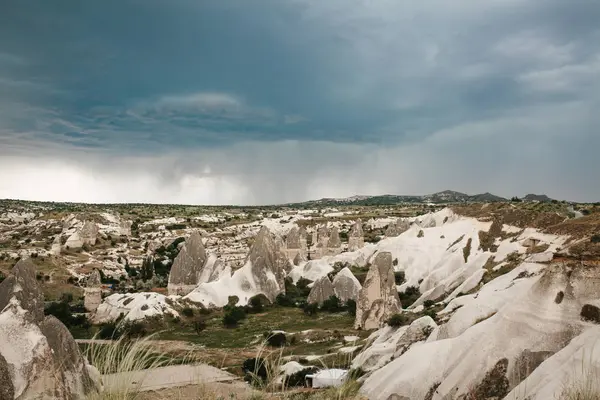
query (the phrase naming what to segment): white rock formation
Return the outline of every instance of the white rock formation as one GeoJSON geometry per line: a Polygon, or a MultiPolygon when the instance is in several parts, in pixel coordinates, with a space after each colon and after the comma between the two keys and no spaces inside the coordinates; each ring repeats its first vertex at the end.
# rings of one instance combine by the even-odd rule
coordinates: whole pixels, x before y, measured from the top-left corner
{"type": "Polygon", "coordinates": [[[335,295],[334,288],[327,274],[316,281],[314,283],[307,299],[307,303],[312,304],[316,303],[317,304],[322,305],[324,301],[335,295]]]}
{"type": "Polygon", "coordinates": [[[359,218],[353,225],[348,235],[348,251],[355,251],[361,249],[364,245],[364,234],[362,226],[362,222],[359,218]]]}
{"type": "Polygon", "coordinates": [[[165,296],[161,294],[152,292],[142,292],[140,293],[134,293],[122,294],[116,293],[106,297],[97,309],[94,318],[94,323],[103,323],[117,320],[122,315],[126,321],[142,320],[148,317],[169,315],[176,316],[180,316],[175,308],[178,304],[178,296],[165,296]]]}
{"type": "Polygon", "coordinates": [[[385,232],[385,236],[388,237],[394,237],[398,236],[407,231],[410,227],[410,222],[404,219],[400,218],[394,222],[389,224],[385,232]]]}
{"type": "Polygon", "coordinates": [[[99,272],[95,269],[86,279],[84,291],[84,305],[85,309],[89,312],[94,313],[102,302],[102,298],[101,279],[99,272]]]}
{"type": "Polygon", "coordinates": [[[387,326],[375,332],[369,337],[367,346],[352,362],[352,368],[360,368],[364,371],[369,372],[381,368],[392,360],[398,357],[408,350],[413,344],[424,341],[428,336],[437,326],[431,317],[426,316],[413,321],[410,325],[394,328],[387,326]]]}
{"type": "Polygon", "coordinates": [[[84,399],[102,389],[100,382],[94,378],[100,375],[87,362],[81,354],[75,341],[65,326],[53,316],[44,317],[42,290],[37,286],[35,267],[29,260],[20,260],[10,275],[0,285],[0,395],[2,399],[57,399],[61,400],[84,399]]]}
{"type": "Polygon", "coordinates": [[[343,303],[350,299],[357,301],[358,299],[359,293],[362,287],[360,283],[356,277],[355,277],[347,266],[340,271],[336,274],[333,280],[333,286],[335,294],[343,303]]]}
{"type": "Polygon", "coordinates": [[[301,256],[306,257],[307,249],[307,245],[306,232],[304,228],[299,228],[295,226],[288,232],[286,239],[285,245],[287,253],[288,258],[293,260],[297,255],[301,254],[301,256]]]}
{"type": "Polygon", "coordinates": [[[169,275],[168,290],[169,295],[186,295],[196,288],[197,284],[210,282],[219,279],[221,275],[225,273],[226,267],[216,256],[207,254],[200,233],[195,230],[186,240],[174,261],[169,275]]]}
{"type": "MultiPolygon", "coordinates": [[[[436,385],[434,398],[455,398],[475,392],[477,398],[508,398],[510,390],[520,390],[519,396],[526,393],[538,399],[558,398],[548,395],[557,393],[559,383],[569,367],[581,362],[580,357],[586,345],[593,356],[597,353],[590,349],[593,342],[581,333],[597,325],[582,318],[587,304],[589,309],[600,303],[599,285],[600,271],[596,268],[587,268],[576,263],[574,266],[527,264],[493,280],[481,289],[477,296],[463,296],[459,299],[463,305],[452,316],[447,324],[437,327],[425,343],[409,350],[384,367],[376,371],[365,381],[362,392],[373,400],[386,400],[392,395],[420,400],[436,385]],[[514,388],[546,360],[547,365],[519,388],[514,388]],[[563,349],[565,353],[552,361],[548,358],[563,349]],[[568,343],[579,335],[580,340],[569,349],[568,343]],[[567,360],[565,367],[556,367],[567,360]]],[[[597,360],[593,359],[591,368],[596,368],[597,360]]]]}
{"type": "Polygon", "coordinates": [[[77,249],[82,247],[86,244],[92,246],[96,244],[98,233],[99,231],[97,226],[94,222],[90,221],[86,221],[81,228],[74,232],[67,240],[64,247],[71,249],[77,249]]]}
{"type": "Polygon", "coordinates": [[[359,294],[355,324],[355,328],[368,330],[380,328],[391,315],[401,312],[402,308],[396,288],[394,273],[392,266],[392,254],[388,252],[379,252],[375,258],[368,272],[364,285],[359,294]]]}
{"type": "Polygon", "coordinates": [[[215,281],[207,283],[202,283],[184,298],[199,303],[207,307],[222,307],[227,304],[229,296],[237,296],[239,300],[238,305],[245,305],[250,298],[260,293],[264,294],[272,303],[278,294],[285,291],[284,280],[289,263],[286,254],[277,246],[276,241],[269,229],[263,226],[256,237],[243,266],[231,275],[225,274],[215,281]]]}

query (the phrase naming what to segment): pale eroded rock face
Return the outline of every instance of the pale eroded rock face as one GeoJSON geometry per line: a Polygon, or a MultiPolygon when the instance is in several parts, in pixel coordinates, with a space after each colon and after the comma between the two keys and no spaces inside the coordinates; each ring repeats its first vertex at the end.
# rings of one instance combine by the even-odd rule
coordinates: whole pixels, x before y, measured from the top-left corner
{"type": "Polygon", "coordinates": [[[354,300],[358,300],[358,296],[361,289],[361,285],[357,278],[354,276],[348,267],[344,267],[341,271],[337,273],[333,280],[333,285],[335,294],[343,303],[350,299],[354,300]]]}
{"type": "Polygon", "coordinates": [[[298,253],[297,253],[293,260],[293,264],[296,266],[300,265],[302,263],[307,261],[306,255],[300,252],[298,253]]]}
{"type": "Polygon", "coordinates": [[[392,264],[392,254],[388,252],[379,252],[375,258],[369,270],[363,287],[359,293],[359,298],[357,304],[357,311],[355,323],[355,328],[369,330],[378,328],[383,325],[388,318],[392,315],[401,312],[401,305],[396,288],[394,274],[392,264]]]}
{"type": "Polygon", "coordinates": [[[395,223],[391,223],[387,228],[385,234],[388,237],[395,237],[407,231],[410,227],[410,223],[407,221],[403,219],[399,218],[395,223]]]}
{"type": "Polygon", "coordinates": [[[169,295],[185,295],[191,292],[197,286],[204,267],[208,258],[205,248],[203,244],[201,235],[196,231],[191,234],[186,240],[183,246],[174,261],[169,275],[168,288],[169,295]]]}
{"type": "Polygon", "coordinates": [[[320,305],[326,300],[335,295],[334,288],[332,283],[327,275],[326,275],[315,281],[307,299],[307,301],[310,305],[316,303],[320,305]]]}
{"type": "Polygon", "coordinates": [[[286,266],[290,264],[286,256],[282,253],[281,248],[277,245],[268,228],[263,226],[256,237],[252,246],[246,259],[246,263],[250,262],[252,275],[257,287],[269,300],[273,302],[276,296],[285,290],[284,280],[286,266]]]}
{"type": "Polygon", "coordinates": [[[336,255],[340,253],[341,253],[341,244],[342,246],[341,240],[339,234],[338,228],[334,226],[331,230],[327,244],[327,255],[336,255]]]}
{"type": "Polygon", "coordinates": [[[302,228],[293,227],[290,231],[287,236],[285,245],[287,253],[288,259],[293,259],[299,254],[306,254],[307,250],[307,246],[306,231],[302,228]]]}
{"type": "Polygon", "coordinates": [[[353,225],[349,233],[348,238],[348,251],[355,251],[363,247],[364,247],[364,233],[362,227],[362,222],[359,218],[353,225]]]}
{"type": "Polygon", "coordinates": [[[52,316],[44,317],[42,295],[35,278],[35,265],[29,260],[20,260],[13,269],[12,274],[0,286],[0,394],[2,399],[57,399],[61,400],[84,399],[101,389],[100,382],[89,375],[93,369],[81,355],[78,347],[70,333],[62,323],[52,316]]]}
{"type": "Polygon", "coordinates": [[[86,221],[81,228],[71,235],[66,241],[65,246],[72,249],[82,248],[84,245],[88,245],[92,246],[96,244],[98,234],[99,230],[97,225],[91,221],[86,221]]]}
{"type": "Polygon", "coordinates": [[[98,270],[94,269],[94,270],[87,278],[85,284],[87,285],[84,289],[84,306],[87,311],[93,313],[97,310],[102,301],[101,277],[98,270]]]}

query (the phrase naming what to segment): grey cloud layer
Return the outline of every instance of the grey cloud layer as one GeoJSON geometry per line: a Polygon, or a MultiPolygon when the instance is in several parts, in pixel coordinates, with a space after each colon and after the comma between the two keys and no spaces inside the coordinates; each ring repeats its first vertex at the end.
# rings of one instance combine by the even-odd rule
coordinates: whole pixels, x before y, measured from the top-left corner
{"type": "Polygon", "coordinates": [[[424,193],[448,188],[469,191],[496,191],[506,196],[535,190],[578,200],[597,200],[600,190],[589,183],[600,163],[594,153],[599,144],[600,68],[600,9],[594,1],[530,0],[373,2],[338,0],[192,2],[188,0],[143,2],[110,0],[85,4],[64,2],[64,8],[39,1],[11,2],[0,16],[0,160],[3,168],[0,197],[58,198],[103,201],[153,201],[264,203],[363,193],[424,193]],[[37,179],[52,170],[70,183],[77,179],[100,184],[102,189],[85,191],[66,187],[25,190],[17,178],[37,179]],[[127,178],[139,182],[136,191],[125,190],[127,178]],[[211,170],[210,179],[198,180],[204,170],[211,170]],[[15,167],[9,177],[3,166],[15,167]],[[50,166],[42,172],[41,159],[50,166]]]}

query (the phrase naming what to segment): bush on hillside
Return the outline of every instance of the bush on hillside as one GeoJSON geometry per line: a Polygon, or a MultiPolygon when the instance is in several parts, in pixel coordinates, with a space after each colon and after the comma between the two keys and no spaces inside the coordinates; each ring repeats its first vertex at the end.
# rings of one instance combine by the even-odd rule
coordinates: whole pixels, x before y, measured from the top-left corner
{"type": "Polygon", "coordinates": [[[244,380],[247,382],[257,386],[261,386],[267,379],[268,375],[268,372],[265,359],[259,357],[257,358],[253,358],[247,359],[243,362],[242,367],[242,371],[244,374],[244,380]]]}
{"type": "Polygon", "coordinates": [[[600,234],[595,234],[597,235],[593,235],[590,240],[593,243],[600,243],[600,234]]]}
{"type": "Polygon", "coordinates": [[[186,317],[190,318],[194,316],[194,310],[190,307],[184,307],[180,313],[186,317]]]}
{"type": "Polygon", "coordinates": [[[286,378],[285,385],[287,387],[304,387],[306,384],[306,375],[314,374],[319,371],[318,367],[311,366],[306,368],[291,375],[286,378]]]}
{"type": "Polygon", "coordinates": [[[318,304],[316,303],[310,303],[312,304],[307,303],[303,305],[303,310],[306,315],[312,316],[317,315],[319,308],[318,304]]]}
{"type": "Polygon", "coordinates": [[[323,311],[334,313],[343,311],[344,309],[340,300],[337,296],[333,295],[324,301],[320,308],[323,311]]]}
{"type": "Polygon", "coordinates": [[[200,317],[193,323],[194,330],[198,335],[206,329],[207,325],[207,324],[204,318],[200,317]]]}
{"type": "Polygon", "coordinates": [[[264,336],[268,345],[274,347],[284,347],[287,343],[287,338],[285,334],[281,332],[268,332],[264,334],[264,336]]]}
{"type": "Polygon", "coordinates": [[[395,279],[395,283],[396,285],[400,285],[404,283],[405,279],[405,272],[403,271],[398,271],[394,273],[395,279]]]}
{"type": "Polygon", "coordinates": [[[222,321],[224,326],[230,328],[237,327],[240,321],[246,318],[246,313],[242,307],[233,307],[226,311],[222,321]]]}
{"type": "Polygon", "coordinates": [[[425,308],[427,308],[431,307],[435,305],[435,302],[432,300],[426,300],[423,304],[425,308]]]}
{"type": "Polygon", "coordinates": [[[421,294],[420,295],[419,287],[415,286],[411,286],[406,288],[405,292],[399,292],[399,297],[401,301],[402,306],[405,308],[411,305],[419,298],[421,294]]]}
{"type": "Polygon", "coordinates": [[[99,325],[101,326],[97,334],[98,339],[109,340],[116,340],[121,337],[121,333],[118,327],[117,322],[110,322],[99,325]]]}
{"type": "Polygon", "coordinates": [[[345,304],[346,309],[349,314],[349,315],[354,316],[356,315],[356,310],[357,306],[356,301],[352,299],[348,299],[345,304]]]}
{"type": "Polygon", "coordinates": [[[388,319],[387,324],[392,327],[396,328],[407,324],[409,319],[405,316],[401,314],[394,314],[388,319]]]}
{"type": "Polygon", "coordinates": [[[279,294],[278,294],[275,300],[276,304],[283,307],[294,307],[297,305],[296,304],[293,298],[287,294],[281,293],[279,294]]]}
{"type": "Polygon", "coordinates": [[[264,307],[270,303],[268,299],[265,295],[261,293],[250,298],[248,304],[248,311],[251,312],[255,313],[259,313],[263,311],[264,307]]]}

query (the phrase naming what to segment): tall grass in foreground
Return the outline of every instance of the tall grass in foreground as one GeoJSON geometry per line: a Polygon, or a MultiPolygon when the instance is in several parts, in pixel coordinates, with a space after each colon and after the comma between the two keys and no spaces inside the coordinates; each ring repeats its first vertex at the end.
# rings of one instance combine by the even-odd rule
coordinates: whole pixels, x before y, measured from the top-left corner
{"type": "Polygon", "coordinates": [[[128,400],[135,399],[139,394],[141,386],[150,370],[175,364],[180,364],[181,360],[174,359],[166,353],[157,353],[151,344],[152,336],[135,340],[119,339],[109,344],[92,342],[86,349],[85,354],[90,363],[97,368],[102,375],[111,375],[110,382],[105,382],[105,387],[103,393],[91,397],[92,400],[128,400]],[[137,380],[132,379],[132,372],[136,372],[137,380]]]}
{"type": "Polygon", "coordinates": [[[600,377],[597,373],[589,369],[583,371],[574,381],[567,385],[565,385],[558,400],[600,400],[600,377]]]}
{"type": "MultiPolygon", "coordinates": [[[[152,345],[153,335],[141,339],[129,340],[121,338],[110,343],[92,343],[87,347],[85,354],[91,364],[95,366],[103,376],[110,375],[110,380],[105,382],[103,393],[91,396],[88,400],[118,400],[153,399],[152,394],[139,390],[150,370],[176,364],[189,363],[195,359],[191,352],[183,358],[173,358],[167,353],[158,353],[152,345]]],[[[234,394],[224,396],[216,394],[209,384],[201,384],[200,376],[195,387],[193,400],[229,400],[233,399],[256,400],[359,400],[358,392],[360,385],[353,379],[348,379],[342,386],[308,392],[289,387],[281,371],[284,362],[283,349],[269,351],[264,342],[258,349],[256,359],[263,360],[262,364],[257,363],[254,371],[250,373],[253,386],[259,390],[240,397],[234,394]],[[258,372],[261,367],[265,369],[262,374],[258,372]]],[[[171,388],[170,398],[190,400],[187,396],[183,395],[184,389],[171,388]]]]}
{"type": "MultiPolygon", "coordinates": [[[[287,377],[282,372],[282,367],[284,363],[283,348],[274,351],[268,352],[267,343],[264,341],[257,351],[256,360],[263,360],[262,364],[256,363],[254,371],[250,373],[252,385],[259,388],[269,395],[264,397],[258,393],[255,393],[253,398],[258,400],[263,398],[289,400],[358,400],[362,398],[358,393],[361,385],[352,377],[348,377],[344,383],[338,387],[331,387],[326,389],[309,392],[303,392],[296,388],[288,386],[288,382],[287,377]],[[261,378],[260,368],[264,368],[262,377],[261,378]]],[[[345,365],[349,365],[352,358],[352,354],[347,354],[348,359],[345,365]]],[[[327,369],[327,366],[321,361],[322,367],[327,369]]]]}

